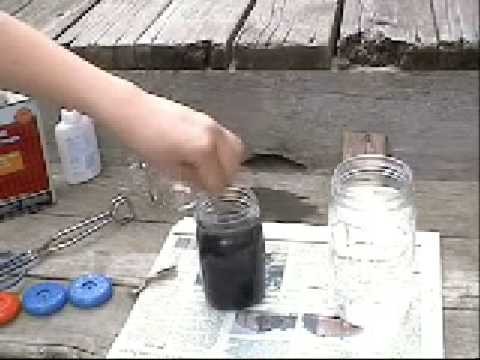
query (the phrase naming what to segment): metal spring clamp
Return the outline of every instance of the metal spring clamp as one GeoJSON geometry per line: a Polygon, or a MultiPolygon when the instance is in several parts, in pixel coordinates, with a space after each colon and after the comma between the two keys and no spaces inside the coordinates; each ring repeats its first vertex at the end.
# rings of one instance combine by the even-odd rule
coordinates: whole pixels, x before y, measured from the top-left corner
{"type": "Polygon", "coordinates": [[[117,195],[111,201],[111,206],[109,210],[83,220],[59,231],[41,246],[15,255],[10,252],[0,254],[2,258],[0,258],[0,291],[5,291],[19,284],[31,268],[32,268],[44,258],[56,252],[76,244],[88,236],[99,230],[112,221],[124,225],[134,220],[135,216],[134,210],[131,202],[125,195],[117,195]]]}

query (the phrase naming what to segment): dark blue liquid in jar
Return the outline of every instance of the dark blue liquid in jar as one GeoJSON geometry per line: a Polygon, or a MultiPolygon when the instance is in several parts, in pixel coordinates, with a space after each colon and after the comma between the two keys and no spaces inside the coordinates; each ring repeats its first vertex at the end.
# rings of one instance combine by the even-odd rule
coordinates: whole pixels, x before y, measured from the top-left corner
{"type": "MultiPolygon", "coordinates": [[[[254,195],[248,192],[249,198],[237,203],[235,197],[229,196],[227,206],[216,201],[215,205],[209,204],[207,208],[216,215],[207,217],[197,216],[197,239],[204,292],[208,303],[213,307],[220,310],[239,310],[261,302],[265,292],[265,248],[261,222],[259,218],[254,195]]],[[[240,196],[246,190],[242,190],[240,194],[234,192],[234,196],[240,196]]]]}

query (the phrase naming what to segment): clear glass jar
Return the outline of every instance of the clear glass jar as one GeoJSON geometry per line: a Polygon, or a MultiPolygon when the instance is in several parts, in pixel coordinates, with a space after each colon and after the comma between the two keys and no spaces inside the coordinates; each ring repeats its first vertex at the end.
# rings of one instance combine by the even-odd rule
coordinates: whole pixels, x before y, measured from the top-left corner
{"type": "Polygon", "coordinates": [[[197,227],[196,236],[198,244],[201,271],[204,291],[208,302],[214,308],[224,310],[238,310],[259,303],[264,298],[265,284],[265,248],[260,217],[260,210],[254,193],[249,189],[238,187],[228,187],[220,196],[210,197],[205,196],[197,201],[195,216],[197,227]]]}
{"type": "Polygon", "coordinates": [[[414,295],[413,268],[415,241],[415,210],[412,172],[408,166],[400,160],[379,155],[361,155],[342,162],[335,170],[331,184],[328,221],[332,236],[329,248],[329,255],[332,274],[332,295],[338,316],[369,331],[377,327],[377,334],[388,334],[388,330],[407,321],[414,295]]]}

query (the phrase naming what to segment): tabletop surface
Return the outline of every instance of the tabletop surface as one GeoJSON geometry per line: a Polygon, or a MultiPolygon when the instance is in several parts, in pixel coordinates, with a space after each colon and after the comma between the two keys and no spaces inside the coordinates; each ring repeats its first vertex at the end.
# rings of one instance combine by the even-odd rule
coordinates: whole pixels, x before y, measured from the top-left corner
{"type": "MultiPolygon", "coordinates": [[[[58,229],[106,208],[112,196],[121,190],[131,197],[137,211],[137,220],[123,227],[110,225],[84,243],[47,259],[31,272],[23,287],[39,281],[52,280],[65,283],[80,275],[91,272],[105,273],[114,278],[115,294],[112,301],[102,308],[94,311],[79,310],[69,307],[53,317],[39,319],[22,313],[16,321],[0,330],[0,356],[62,356],[85,357],[104,356],[121,328],[135,300],[130,291],[145,277],[154,261],[171,226],[180,216],[171,206],[161,207],[149,203],[143,189],[145,184],[141,173],[130,168],[110,166],[104,169],[101,176],[88,183],[75,186],[67,185],[58,173],[54,176],[58,197],[58,203],[40,212],[16,217],[1,224],[1,248],[19,251],[40,244],[58,229]]],[[[416,186],[417,208],[417,230],[440,231],[443,280],[443,304],[446,357],[475,357],[479,352],[478,337],[479,285],[478,262],[478,182],[456,181],[417,181],[416,186]]],[[[301,222],[325,225],[330,175],[322,173],[248,171],[241,174],[241,181],[253,187],[258,196],[265,221],[301,222]]]]}
{"type": "MultiPolygon", "coordinates": [[[[242,179],[253,187],[260,200],[264,221],[327,223],[327,206],[331,169],[340,159],[340,135],[342,128],[381,129],[392,140],[394,153],[410,162],[416,173],[417,230],[439,231],[441,238],[445,348],[447,357],[479,357],[479,317],[478,73],[472,71],[388,72],[391,67],[417,70],[478,69],[478,1],[474,0],[255,0],[20,0],[0,0],[0,10],[18,17],[91,62],[139,84],[151,92],[165,95],[206,110],[245,138],[258,156],[242,179]],[[292,118],[299,124],[292,133],[292,118]],[[284,164],[279,167],[269,164],[270,160],[284,164]],[[366,66],[366,70],[355,72],[358,65],[366,66]]],[[[129,291],[146,276],[169,230],[179,217],[173,207],[149,206],[142,175],[128,167],[127,152],[99,128],[105,170],[92,182],[75,186],[67,186],[54,163],[58,203],[35,214],[27,214],[0,222],[0,250],[21,251],[40,244],[61,228],[107,208],[111,197],[121,190],[131,196],[138,213],[137,221],[122,227],[111,225],[84,243],[46,260],[30,273],[23,287],[39,281],[52,280],[65,283],[86,272],[102,272],[115,278],[115,295],[110,303],[97,311],[83,311],[68,307],[56,316],[39,320],[23,313],[14,323],[0,329],[0,357],[96,357],[105,355],[128,315],[135,300],[129,291]]],[[[48,146],[52,161],[58,162],[53,134],[55,115],[45,121],[48,146]]]]}

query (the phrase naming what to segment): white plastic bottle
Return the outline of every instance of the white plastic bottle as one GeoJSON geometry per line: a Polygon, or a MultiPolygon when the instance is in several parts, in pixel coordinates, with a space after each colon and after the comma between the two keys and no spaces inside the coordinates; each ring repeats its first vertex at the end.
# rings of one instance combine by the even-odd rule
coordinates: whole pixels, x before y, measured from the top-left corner
{"type": "Polygon", "coordinates": [[[93,121],[88,116],[80,114],[76,111],[61,110],[61,121],[55,126],[55,136],[65,178],[68,184],[76,184],[87,181],[99,174],[101,168],[100,157],[93,121]]]}

